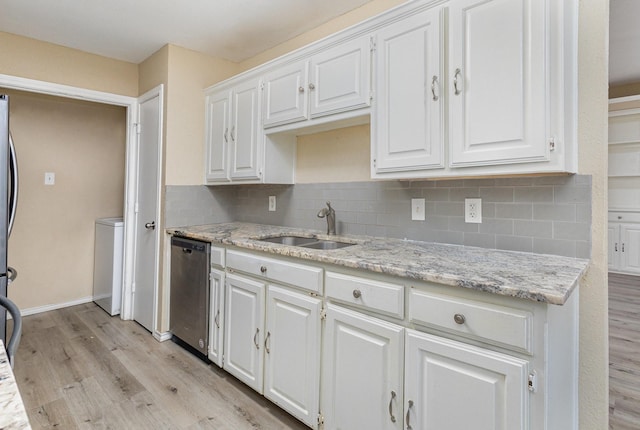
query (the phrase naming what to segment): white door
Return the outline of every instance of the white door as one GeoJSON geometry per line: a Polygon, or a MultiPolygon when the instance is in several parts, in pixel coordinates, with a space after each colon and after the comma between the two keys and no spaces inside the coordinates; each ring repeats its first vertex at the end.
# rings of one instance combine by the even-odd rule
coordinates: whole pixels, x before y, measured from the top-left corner
{"type": "Polygon", "coordinates": [[[624,224],[621,227],[621,238],[620,251],[622,270],[630,272],[640,272],[640,225],[624,224]]]}
{"type": "Polygon", "coordinates": [[[260,139],[264,139],[264,135],[261,131],[259,114],[260,110],[260,82],[256,79],[252,79],[233,88],[232,95],[232,123],[230,131],[231,147],[231,170],[230,175],[233,180],[242,179],[259,179],[261,160],[260,139]]]}
{"type": "Polygon", "coordinates": [[[231,125],[230,117],[231,113],[230,106],[230,96],[229,91],[226,90],[219,92],[207,95],[206,102],[206,182],[225,182],[229,181],[229,158],[230,136],[229,134],[231,125]]]}
{"type": "Polygon", "coordinates": [[[441,31],[442,7],[437,7],[383,28],[377,35],[376,61],[377,69],[374,121],[374,168],[376,173],[406,171],[439,168],[444,166],[443,135],[443,79],[441,53],[441,31]]]}
{"type": "MultiPolygon", "coordinates": [[[[403,328],[394,324],[328,304],[323,346],[322,393],[321,409],[325,420],[325,429],[332,430],[368,429],[387,430],[403,430],[403,359],[404,347],[403,328]]],[[[448,427],[432,427],[444,429],[448,427]]]]}
{"type": "Polygon", "coordinates": [[[267,295],[267,308],[265,345],[265,370],[264,395],[303,422],[313,428],[317,428],[317,416],[319,409],[320,371],[320,346],[321,334],[320,311],[323,303],[320,299],[269,284],[267,295]]]}
{"type": "Polygon", "coordinates": [[[439,337],[406,329],[405,373],[405,427],[417,430],[445,429],[450,430],[528,430],[528,362],[513,357],[439,337]]]}
{"type": "Polygon", "coordinates": [[[539,161],[548,161],[550,151],[547,135],[548,125],[546,100],[548,92],[546,67],[546,28],[547,2],[538,0],[454,0],[449,5],[449,77],[448,81],[451,166],[457,167],[539,161]]]}
{"type": "Polygon", "coordinates": [[[309,82],[310,100],[310,111],[311,117],[315,117],[367,106],[370,104],[370,37],[363,37],[352,41],[344,43],[315,55],[312,57],[309,82]]]}
{"type": "Polygon", "coordinates": [[[279,67],[264,77],[264,97],[263,124],[265,128],[272,126],[290,123],[306,119],[308,118],[308,100],[307,96],[308,92],[308,75],[309,61],[301,61],[296,63],[279,67]]]}
{"type": "Polygon", "coordinates": [[[225,315],[224,296],[225,289],[224,287],[225,273],[220,270],[212,269],[210,273],[210,310],[209,347],[208,358],[221,368],[223,364],[223,350],[224,328],[225,315]]]}
{"type": "Polygon", "coordinates": [[[153,332],[155,328],[156,298],[159,255],[159,221],[160,166],[162,134],[162,87],[149,92],[139,98],[139,122],[138,154],[137,158],[138,166],[138,172],[136,198],[136,206],[138,210],[136,215],[135,274],[133,289],[133,319],[139,323],[148,330],[153,332]]]}
{"type": "Polygon", "coordinates": [[[620,226],[616,222],[615,224],[609,223],[608,226],[608,268],[611,270],[615,270],[620,268],[620,236],[619,232],[620,226]]]}
{"type": "Polygon", "coordinates": [[[226,321],[224,345],[224,369],[255,390],[262,394],[263,384],[263,367],[264,363],[262,346],[264,338],[264,313],[265,287],[263,283],[235,275],[229,273],[226,277],[226,321]]]}

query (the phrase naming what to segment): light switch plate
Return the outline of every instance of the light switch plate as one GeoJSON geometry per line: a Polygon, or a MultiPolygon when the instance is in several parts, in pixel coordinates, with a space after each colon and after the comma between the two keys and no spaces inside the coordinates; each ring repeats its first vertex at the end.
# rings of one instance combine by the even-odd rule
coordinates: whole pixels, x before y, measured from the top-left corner
{"type": "Polygon", "coordinates": [[[272,211],[276,211],[276,196],[269,196],[269,201],[268,210],[274,212],[272,211]]]}
{"type": "Polygon", "coordinates": [[[55,173],[51,172],[45,172],[44,177],[44,184],[47,185],[54,185],[55,183],[55,173]]]}
{"type": "Polygon", "coordinates": [[[425,198],[415,198],[411,200],[412,216],[412,220],[423,221],[425,220],[425,198]]]}

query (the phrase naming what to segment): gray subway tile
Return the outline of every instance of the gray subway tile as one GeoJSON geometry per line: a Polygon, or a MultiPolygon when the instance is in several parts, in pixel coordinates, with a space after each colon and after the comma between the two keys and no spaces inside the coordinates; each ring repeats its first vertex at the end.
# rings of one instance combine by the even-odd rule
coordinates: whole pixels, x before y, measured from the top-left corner
{"type": "Polygon", "coordinates": [[[515,193],[514,198],[515,202],[530,202],[534,203],[545,202],[554,202],[554,192],[553,187],[516,187],[514,190],[515,193]]]}
{"type": "Polygon", "coordinates": [[[590,175],[576,175],[574,179],[576,185],[585,185],[590,187],[592,184],[592,176],[590,175]]]}
{"type": "Polygon", "coordinates": [[[436,214],[440,215],[451,216],[460,216],[464,215],[464,202],[436,202],[436,214]]]}
{"type": "Polygon", "coordinates": [[[479,197],[479,187],[464,187],[462,188],[451,188],[449,192],[449,201],[463,201],[467,198],[475,198],[479,197]]]}
{"type": "Polygon", "coordinates": [[[576,206],[572,204],[533,204],[533,220],[546,220],[559,221],[574,222],[576,219],[576,206]]]}
{"type": "Polygon", "coordinates": [[[473,246],[491,249],[494,249],[496,242],[495,235],[491,234],[476,233],[470,232],[465,232],[464,235],[463,244],[466,246],[473,246]]]}
{"type": "Polygon", "coordinates": [[[573,175],[560,175],[556,176],[544,176],[532,178],[533,180],[533,185],[571,185],[575,184],[573,175]]]}
{"type": "Polygon", "coordinates": [[[449,188],[443,188],[441,189],[437,188],[432,189],[424,190],[424,195],[427,200],[432,201],[449,201],[450,192],[449,188]]]}
{"type": "Polygon", "coordinates": [[[534,241],[533,252],[537,253],[557,255],[569,257],[576,257],[576,242],[569,240],[546,239],[540,238],[535,238],[534,241]]]}
{"type": "Polygon", "coordinates": [[[464,180],[436,180],[435,183],[436,188],[447,188],[460,187],[464,187],[464,180]]]}
{"type": "Polygon", "coordinates": [[[465,179],[464,182],[464,187],[494,187],[495,185],[495,179],[491,178],[488,178],[484,179],[465,179]]]}
{"type": "Polygon", "coordinates": [[[556,239],[579,240],[585,241],[590,240],[591,234],[591,229],[589,224],[581,223],[558,222],[554,222],[554,232],[553,237],[556,239]]]}
{"type": "Polygon", "coordinates": [[[470,232],[478,232],[479,228],[479,224],[473,223],[466,223],[464,217],[449,217],[449,230],[453,231],[470,232]]]}
{"type": "Polygon", "coordinates": [[[495,186],[531,186],[533,182],[533,179],[528,177],[517,177],[513,178],[495,178],[495,186]]]}
{"type": "Polygon", "coordinates": [[[590,203],[591,199],[591,187],[586,186],[582,186],[566,187],[554,186],[554,201],[557,203],[590,203]]]}
{"type": "Polygon", "coordinates": [[[487,188],[481,187],[479,191],[479,195],[483,202],[514,202],[514,189],[511,187],[499,187],[487,188]]]}
{"type": "Polygon", "coordinates": [[[428,216],[426,219],[425,228],[433,230],[448,230],[449,226],[449,217],[443,216],[428,216]]]}
{"type": "Polygon", "coordinates": [[[590,259],[591,255],[591,242],[589,241],[576,241],[576,258],[590,259]]]}
{"type": "Polygon", "coordinates": [[[527,237],[496,235],[496,249],[516,251],[527,252],[532,252],[533,244],[533,238],[527,237]]]}
{"type": "Polygon", "coordinates": [[[532,204],[522,203],[496,203],[496,211],[495,218],[524,219],[532,219],[533,211],[532,204]]]}
{"type": "Polygon", "coordinates": [[[365,234],[370,236],[377,237],[387,237],[386,228],[382,226],[372,225],[368,225],[366,226],[365,227],[365,234]]]}
{"type": "Polygon", "coordinates": [[[439,230],[435,232],[434,242],[461,245],[464,243],[464,233],[455,231],[445,231],[439,230]]]}
{"type": "Polygon", "coordinates": [[[376,213],[368,212],[357,212],[356,214],[356,218],[355,223],[360,224],[375,224],[377,219],[377,215],[376,213]]]}
{"type": "Polygon", "coordinates": [[[494,218],[495,218],[495,203],[484,203],[483,201],[482,208],[482,215],[483,219],[494,218]]]}
{"type": "Polygon", "coordinates": [[[479,226],[479,232],[482,233],[495,234],[508,235],[512,235],[514,230],[514,221],[510,219],[487,219],[482,222],[479,226]]]}
{"type": "Polygon", "coordinates": [[[587,223],[591,224],[592,216],[591,205],[587,204],[576,204],[576,221],[580,223],[587,223]]]}
{"type": "Polygon", "coordinates": [[[527,236],[541,238],[553,238],[553,221],[544,221],[514,220],[514,236],[527,236]]]}

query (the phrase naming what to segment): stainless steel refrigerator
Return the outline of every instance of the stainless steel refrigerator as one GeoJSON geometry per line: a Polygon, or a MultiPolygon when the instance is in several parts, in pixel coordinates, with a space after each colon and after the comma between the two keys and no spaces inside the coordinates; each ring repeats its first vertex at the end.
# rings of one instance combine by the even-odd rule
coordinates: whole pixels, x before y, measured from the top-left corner
{"type": "MultiPolygon", "coordinates": [[[[17,201],[18,178],[15,151],[9,129],[9,96],[0,94],[0,296],[6,297],[9,280],[15,279],[16,271],[7,265],[8,255],[8,240],[15,216],[17,201]]],[[[6,309],[0,307],[0,338],[6,346],[6,309]]]]}

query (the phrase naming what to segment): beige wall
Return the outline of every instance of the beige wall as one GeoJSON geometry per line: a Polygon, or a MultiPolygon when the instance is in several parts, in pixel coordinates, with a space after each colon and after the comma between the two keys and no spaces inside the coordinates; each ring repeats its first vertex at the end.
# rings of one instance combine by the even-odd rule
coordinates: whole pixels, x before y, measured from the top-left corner
{"type": "Polygon", "coordinates": [[[136,64],[108,58],[61,46],[7,33],[0,32],[0,73],[20,77],[129,96],[138,96],[138,68],[136,64]]]}
{"type": "Polygon", "coordinates": [[[10,112],[11,130],[19,160],[20,191],[16,221],[9,243],[9,264],[18,270],[19,276],[9,288],[9,295],[21,309],[25,309],[86,299],[92,295],[94,240],[94,219],[104,217],[123,216],[124,187],[126,112],[124,108],[8,90],[10,96],[10,112]],[[55,172],[57,182],[52,186],[44,186],[44,172],[55,172]]]}

